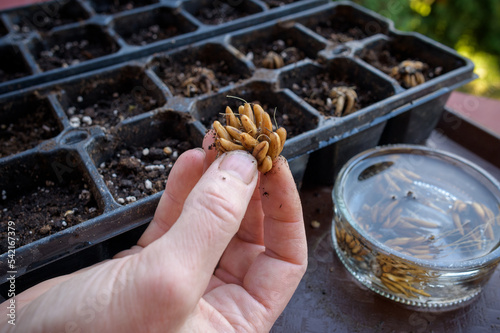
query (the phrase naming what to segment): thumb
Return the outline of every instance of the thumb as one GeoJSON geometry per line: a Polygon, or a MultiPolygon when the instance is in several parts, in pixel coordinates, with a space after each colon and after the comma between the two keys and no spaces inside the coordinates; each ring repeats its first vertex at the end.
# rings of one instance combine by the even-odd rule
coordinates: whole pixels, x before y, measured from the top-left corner
{"type": "Polygon", "coordinates": [[[172,227],[159,241],[160,258],[169,253],[170,259],[174,259],[184,271],[182,275],[186,283],[190,284],[190,288],[197,288],[196,292],[191,290],[196,296],[198,301],[207,286],[217,264],[229,242],[238,230],[258,180],[257,163],[254,157],[246,152],[234,151],[225,154],[215,160],[192,190],[186,200],[181,214],[172,227]]]}

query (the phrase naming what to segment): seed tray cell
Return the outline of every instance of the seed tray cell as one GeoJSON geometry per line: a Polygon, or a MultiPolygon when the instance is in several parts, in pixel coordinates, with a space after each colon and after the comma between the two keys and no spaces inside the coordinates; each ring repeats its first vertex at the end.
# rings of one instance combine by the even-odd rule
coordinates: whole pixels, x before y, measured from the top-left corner
{"type": "MultiPolygon", "coordinates": [[[[283,126],[289,131],[283,154],[289,161],[297,185],[304,181],[331,184],[340,166],[354,154],[382,143],[421,141],[427,137],[442,112],[442,107],[452,90],[472,79],[473,64],[455,52],[421,35],[394,30],[392,22],[350,2],[333,2],[306,0],[280,5],[273,1],[250,0],[240,3],[250,9],[240,17],[228,15],[222,24],[206,24],[196,17],[200,2],[162,0],[147,2],[130,1],[66,0],[79,5],[88,16],[80,21],[56,26],[50,30],[14,31],[12,20],[33,6],[23,7],[1,15],[8,33],[0,39],[0,47],[15,47],[17,54],[7,59],[25,59],[26,76],[0,83],[0,106],[12,102],[34,106],[25,115],[36,118],[35,104],[45,105],[47,110],[30,144],[4,153],[0,158],[0,170],[14,161],[58,162],[55,176],[46,171],[40,171],[51,181],[59,175],[70,176],[92,194],[97,214],[80,223],[16,249],[16,262],[19,266],[16,288],[20,291],[57,272],[64,273],[107,258],[133,244],[152,217],[171,165],[184,150],[200,146],[205,132],[220,115],[228,104],[235,111],[242,102],[231,95],[262,105],[278,126],[283,126]],[[368,49],[383,52],[383,45],[391,45],[406,58],[405,51],[432,67],[443,67],[442,73],[409,90],[360,55],[368,49]],[[41,58],[64,48],[81,50],[83,40],[97,44],[107,54],[86,55],[87,59],[71,58],[41,69],[41,58]],[[259,66],[256,48],[283,53],[288,47],[304,54],[278,68],[270,69],[259,66]],[[339,99],[331,90],[340,86],[354,90],[357,96],[352,114],[331,114],[331,106],[337,107],[339,99]],[[187,26],[187,30],[173,37],[144,39],[145,46],[137,41],[126,41],[143,28],[148,36],[166,28],[161,24],[176,17],[176,29],[187,26]],[[55,131],[44,132],[44,126],[55,131]]],[[[0,114],[1,118],[15,125],[24,114],[10,111],[0,114]]],[[[0,274],[0,294],[6,294],[6,276],[0,274]]],[[[0,177],[6,185],[14,178],[7,172],[0,177]]],[[[231,1],[210,3],[223,9],[231,1]]],[[[0,266],[5,262],[6,253],[0,255],[0,266]]]]}
{"type": "Polygon", "coordinates": [[[12,11],[9,16],[12,24],[15,26],[14,30],[26,33],[30,31],[37,31],[41,33],[45,33],[53,28],[69,24],[81,22],[89,18],[89,14],[77,0],[69,0],[64,1],[54,1],[26,7],[24,9],[12,11]]]}
{"type": "Polygon", "coordinates": [[[360,110],[390,97],[394,95],[396,90],[390,81],[385,80],[357,62],[350,58],[338,57],[323,65],[310,63],[282,72],[279,77],[280,86],[288,88],[321,113],[324,118],[330,118],[335,117],[336,104],[332,103],[331,90],[337,87],[346,87],[350,88],[356,92],[357,98],[354,104],[352,116],[360,110]]]}
{"type": "Polygon", "coordinates": [[[60,101],[69,121],[71,127],[84,128],[97,125],[107,129],[112,128],[124,120],[158,108],[166,104],[166,98],[164,93],[143,70],[140,66],[124,66],[119,69],[72,80],[57,86],[60,93],[60,101]]]}
{"type": "Polygon", "coordinates": [[[255,2],[251,0],[231,1],[233,0],[218,0],[214,1],[208,0],[203,0],[199,1],[188,1],[183,4],[183,8],[193,15],[199,21],[206,25],[218,25],[257,13],[261,12],[265,9],[255,2]]]}
{"type": "Polygon", "coordinates": [[[349,3],[350,4],[340,4],[329,10],[319,11],[315,11],[311,14],[304,14],[297,17],[295,21],[303,25],[322,37],[328,42],[330,48],[349,42],[362,40],[371,36],[378,34],[388,34],[393,25],[390,21],[372,12],[368,13],[367,11],[349,3]]]}
{"type": "MultiPolygon", "coordinates": [[[[390,38],[384,37],[369,43],[360,50],[356,52],[356,56],[373,66],[387,75],[391,76],[393,69],[405,60],[412,60],[421,61],[425,66],[421,72],[425,78],[425,82],[430,81],[452,71],[466,66],[466,61],[435,46],[416,35],[404,35],[394,35],[390,38]]],[[[402,78],[398,78],[398,82],[403,88],[408,89],[413,87],[407,85],[402,78]]]]}
{"type": "Polygon", "coordinates": [[[127,44],[134,45],[145,45],[156,42],[190,32],[195,31],[198,27],[192,23],[173,9],[164,7],[120,17],[115,20],[114,25],[115,31],[124,39],[127,44]]]}
{"type": "Polygon", "coordinates": [[[190,131],[188,123],[190,117],[186,114],[171,112],[161,112],[153,115],[144,117],[125,123],[117,129],[116,133],[111,140],[98,142],[88,149],[89,154],[117,204],[126,205],[146,197],[164,191],[166,180],[171,169],[180,154],[187,150],[196,147],[202,139],[202,133],[190,131]],[[147,137],[143,134],[147,132],[147,137]]]}
{"type": "Polygon", "coordinates": [[[0,83],[15,79],[24,77],[30,75],[32,72],[30,67],[24,58],[19,47],[15,45],[4,45],[0,47],[0,83]]]}
{"type": "Polygon", "coordinates": [[[155,57],[150,63],[149,66],[167,87],[173,96],[179,96],[191,98],[204,94],[214,92],[223,87],[234,84],[240,81],[251,77],[252,73],[245,62],[236,57],[225,47],[218,43],[204,43],[204,44],[183,49],[182,51],[177,51],[164,56],[155,57]]]}
{"type": "Polygon", "coordinates": [[[59,122],[51,103],[46,97],[40,97],[35,94],[31,94],[20,98],[13,98],[10,100],[5,100],[0,106],[0,158],[19,153],[34,147],[44,140],[47,140],[56,136],[61,132],[62,126],[59,122]]]}
{"type": "Polygon", "coordinates": [[[274,8],[283,6],[289,4],[294,3],[292,2],[303,1],[301,0],[260,0],[265,3],[268,8],[274,8]]]}
{"type": "Polygon", "coordinates": [[[316,59],[319,51],[325,48],[325,44],[318,40],[313,36],[296,27],[289,27],[278,25],[273,23],[264,26],[258,30],[252,29],[246,33],[233,35],[228,43],[233,46],[248,59],[251,60],[256,68],[260,68],[275,69],[295,63],[305,58],[316,59]]]}
{"type": "Polygon", "coordinates": [[[91,6],[95,11],[96,13],[103,14],[114,14],[119,12],[126,11],[145,6],[158,3],[158,0],[90,0],[89,2],[91,6]]]}
{"type": "Polygon", "coordinates": [[[119,47],[103,29],[96,25],[88,25],[81,27],[77,27],[66,30],[55,31],[43,39],[32,42],[30,49],[34,56],[41,71],[49,71],[58,68],[72,66],[104,56],[118,51],[119,47]]]}
{"type": "Polygon", "coordinates": [[[103,207],[98,204],[95,191],[93,191],[85,177],[86,172],[81,168],[82,162],[77,153],[73,151],[58,150],[50,153],[41,153],[25,155],[1,164],[1,173],[0,186],[2,193],[2,200],[0,200],[0,239],[0,249],[3,254],[6,250],[7,244],[7,223],[11,220],[16,221],[17,248],[40,239],[44,238],[101,214],[103,207]]]}

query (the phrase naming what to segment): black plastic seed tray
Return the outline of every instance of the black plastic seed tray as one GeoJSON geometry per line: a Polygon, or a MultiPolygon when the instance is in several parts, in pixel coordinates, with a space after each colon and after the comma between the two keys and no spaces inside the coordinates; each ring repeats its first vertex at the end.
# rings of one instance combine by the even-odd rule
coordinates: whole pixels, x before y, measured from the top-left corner
{"type": "Polygon", "coordinates": [[[219,0],[215,1],[165,0],[54,0],[48,2],[12,9],[0,13],[0,68],[0,93],[7,92],[130,60],[139,57],[185,45],[216,35],[253,25],[322,4],[326,0],[303,0],[294,2],[284,0],[243,0],[239,1],[219,0]],[[277,4],[288,4],[281,7],[277,4]]]}
{"type": "MultiPolygon", "coordinates": [[[[362,150],[386,143],[415,143],[425,140],[438,121],[451,90],[473,79],[473,64],[455,52],[421,35],[396,31],[388,20],[349,2],[329,3],[305,0],[269,9],[266,4],[276,5],[277,1],[243,1],[245,16],[212,25],[196,20],[196,14],[207,9],[198,2],[141,2],[141,8],[112,7],[115,1],[90,1],[70,1],[59,7],[59,19],[52,28],[35,29],[18,16],[39,7],[26,7],[1,14],[5,29],[0,29],[2,47],[22,53],[23,57],[6,57],[11,65],[17,60],[29,69],[40,65],[27,54],[57,40],[67,42],[64,36],[95,36],[104,31],[107,40],[99,50],[119,50],[102,57],[31,75],[5,83],[1,87],[25,87],[0,96],[0,253],[0,294],[5,296],[7,289],[7,221],[15,221],[17,242],[16,263],[18,292],[46,278],[70,272],[107,258],[133,244],[152,217],[172,164],[184,150],[200,146],[204,134],[228,104],[234,109],[242,102],[232,96],[261,104],[288,133],[283,155],[288,158],[297,184],[304,181],[331,184],[337,171],[345,161],[362,150]],[[138,25],[156,21],[160,16],[162,24],[174,20],[176,27],[196,26],[184,35],[140,46],[130,46],[124,41],[142,29],[138,25]],[[409,89],[391,76],[391,66],[407,59],[425,62],[426,82],[409,89]],[[332,101],[331,88],[353,88],[357,95],[351,115],[335,115],[337,104],[332,101]],[[273,69],[279,59],[285,66],[273,69]]],[[[101,43],[104,39],[88,39],[88,43],[101,43]]]]}

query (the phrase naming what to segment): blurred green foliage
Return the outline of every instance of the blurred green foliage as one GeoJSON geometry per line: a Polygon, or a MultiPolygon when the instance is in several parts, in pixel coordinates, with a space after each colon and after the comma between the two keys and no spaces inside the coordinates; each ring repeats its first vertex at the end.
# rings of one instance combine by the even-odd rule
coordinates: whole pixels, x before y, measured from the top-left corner
{"type": "Polygon", "coordinates": [[[475,64],[475,71],[480,78],[461,89],[466,92],[493,98],[500,98],[500,0],[481,0],[477,1],[465,0],[390,0],[386,1],[372,0],[355,0],[353,1],[392,20],[397,29],[405,31],[416,31],[455,49],[461,54],[471,59],[475,64]]]}

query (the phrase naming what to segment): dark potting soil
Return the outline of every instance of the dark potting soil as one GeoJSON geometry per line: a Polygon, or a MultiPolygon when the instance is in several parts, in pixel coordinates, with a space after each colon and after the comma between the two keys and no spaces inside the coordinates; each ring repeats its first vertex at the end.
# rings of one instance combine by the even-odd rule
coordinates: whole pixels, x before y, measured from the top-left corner
{"type": "Polygon", "coordinates": [[[85,184],[78,182],[74,182],[64,185],[48,180],[43,184],[30,191],[25,192],[21,195],[2,191],[2,198],[0,202],[0,253],[7,252],[8,221],[13,221],[15,225],[16,248],[55,233],[92,218],[100,214],[95,200],[85,184]]]}
{"type": "Polygon", "coordinates": [[[248,57],[253,58],[253,63],[258,67],[265,67],[263,61],[271,50],[281,56],[285,65],[291,64],[303,59],[306,57],[304,52],[298,48],[294,46],[294,42],[293,39],[278,39],[271,42],[265,43],[257,43],[247,46],[242,47],[240,51],[248,57]]]}
{"type": "Polygon", "coordinates": [[[377,102],[377,97],[373,95],[371,91],[360,91],[359,88],[351,84],[333,79],[326,73],[322,73],[304,80],[299,84],[295,83],[292,87],[292,90],[320,112],[327,117],[333,116],[336,106],[329,103],[330,92],[333,87],[342,86],[353,88],[357,94],[358,98],[355,103],[354,107],[356,111],[377,102]]]}
{"type": "Polygon", "coordinates": [[[344,22],[337,20],[329,20],[325,21],[321,21],[316,24],[315,25],[313,30],[320,35],[334,43],[339,44],[355,40],[360,40],[369,36],[358,26],[353,26],[352,22],[344,22]]]}
{"type": "MultiPolygon", "coordinates": [[[[0,113],[14,112],[22,116],[12,119],[6,120],[2,119],[0,122],[0,157],[11,155],[32,148],[44,140],[50,139],[60,133],[57,122],[54,117],[50,114],[51,111],[45,103],[38,103],[35,110],[10,110],[9,105],[3,105],[0,113]]],[[[31,104],[33,107],[35,104],[31,104]]]]}
{"type": "Polygon", "coordinates": [[[148,111],[157,108],[161,102],[142,90],[134,90],[127,92],[127,89],[116,89],[124,92],[116,92],[109,94],[103,91],[98,99],[90,99],[86,100],[84,96],[79,96],[66,111],[70,121],[70,125],[74,127],[86,127],[95,125],[99,125],[105,128],[110,128],[117,125],[120,122],[125,119],[148,111]]]}
{"type": "Polygon", "coordinates": [[[281,6],[295,2],[299,1],[301,0],[263,0],[268,6],[270,8],[280,7],[281,6]]]}
{"type": "Polygon", "coordinates": [[[243,7],[235,6],[231,6],[231,5],[221,1],[212,1],[208,6],[204,6],[199,9],[194,15],[196,18],[205,24],[212,25],[216,25],[220,24],[240,18],[251,14],[252,13],[244,12],[243,7]]]}
{"type": "Polygon", "coordinates": [[[46,49],[39,52],[37,62],[39,66],[43,71],[47,71],[63,67],[66,67],[97,58],[113,53],[117,51],[116,46],[113,44],[98,43],[92,42],[86,39],[71,41],[64,43],[53,45],[48,50],[46,49]]]}
{"type": "Polygon", "coordinates": [[[233,72],[226,62],[222,60],[218,62],[193,61],[189,57],[179,61],[175,61],[169,58],[160,60],[157,72],[160,77],[169,88],[174,95],[180,95],[186,97],[194,97],[199,95],[218,91],[219,88],[235,83],[240,80],[247,78],[248,74],[233,72]]]}
{"type": "Polygon", "coordinates": [[[163,27],[157,24],[149,26],[148,28],[143,28],[127,37],[125,39],[128,44],[135,45],[144,45],[176,36],[180,33],[176,26],[172,25],[172,26],[163,27]]]}
{"type": "Polygon", "coordinates": [[[287,130],[287,139],[294,137],[303,133],[310,129],[306,125],[310,122],[302,112],[289,112],[285,109],[279,109],[279,107],[272,108],[273,104],[263,103],[258,102],[260,101],[255,101],[251,103],[260,104],[265,111],[269,113],[273,122],[274,126],[283,127],[287,130]]]}
{"type": "Polygon", "coordinates": [[[94,0],[90,0],[95,9],[99,13],[103,13],[112,14],[123,11],[130,10],[135,8],[144,6],[159,2],[156,0],[108,0],[104,1],[94,0]]]}
{"type": "MultiPolygon", "coordinates": [[[[402,61],[409,60],[416,60],[420,61],[424,63],[424,69],[422,73],[427,81],[440,75],[444,73],[442,67],[437,67],[433,68],[428,64],[420,59],[413,57],[408,57],[404,54],[390,49],[387,45],[380,50],[369,49],[365,49],[360,53],[359,57],[371,65],[377,68],[383,72],[389,75],[391,74],[393,68],[399,65],[402,61]]],[[[404,86],[404,83],[403,79],[398,80],[400,85],[404,86]]]]}
{"type": "MultiPolygon", "coordinates": [[[[12,80],[26,76],[31,74],[28,71],[17,68],[0,68],[0,82],[4,82],[7,81],[12,80]]],[[[13,65],[11,64],[0,64],[1,67],[8,65],[13,65]]]]}
{"type": "Polygon", "coordinates": [[[136,201],[140,199],[164,190],[168,175],[174,163],[180,154],[193,147],[189,142],[173,138],[167,138],[142,147],[134,147],[123,145],[116,149],[111,159],[102,163],[98,169],[103,178],[114,197],[117,202],[121,204],[128,204],[136,201]]]}
{"type": "Polygon", "coordinates": [[[87,17],[84,12],[75,13],[71,13],[67,10],[66,12],[62,11],[52,12],[49,14],[41,10],[31,15],[21,16],[19,23],[14,25],[13,28],[15,31],[19,31],[25,33],[30,31],[34,29],[45,32],[50,30],[55,27],[64,25],[85,20],[87,17]]]}

